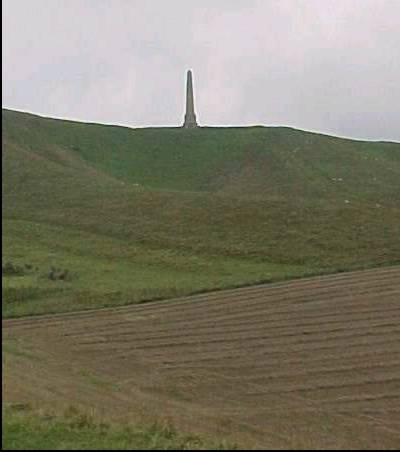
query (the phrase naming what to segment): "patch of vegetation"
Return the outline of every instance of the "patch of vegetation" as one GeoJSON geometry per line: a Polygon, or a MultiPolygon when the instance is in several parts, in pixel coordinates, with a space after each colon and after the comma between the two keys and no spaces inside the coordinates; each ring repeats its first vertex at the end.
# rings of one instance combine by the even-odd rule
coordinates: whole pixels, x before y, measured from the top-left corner
{"type": "MultiPolygon", "coordinates": [[[[2,285],[2,314],[4,318],[11,317],[18,317],[23,316],[25,313],[46,312],[52,311],[48,308],[48,304],[55,300],[63,300],[63,295],[69,292],[59,288],[51,288],[36,286],[6,286],[2,285]],[[43,310],[43,306],[47,307],[43,310]]],[[[57,302],[53,303],[57,306],[57,302]]]]}
{"type": "Polygon", "coordinates": [[[47,296],[56,294],[61,291],[57,289],[46,289],[38,287],[2,287],[2,295],[3,303],[7,305],[11,303],[19,303],[36,300],[47,296]]]}
{"type": "Polygon", "coordinates": [[[70,280],[71,275],[69,270],[67,269],[62,270],[54,267],[52,267],[49,272],[48,274],[48,278],[52,281],[65,281],[70,280]]]}
{"type": "Polygon", "coordinates": [[[3,412],[2,427],[3,434],[2,439],[2,450],[231,450],[235,447],[222,443],[212,443],[195,436],[182,435],[169,426],[156,424],[142,427],[122,426],[95,422],[91,417],[72,410],[62,418],[31,413],[26,410],[14,410],[8,409],[3,412]]]}
{"type": "Polygon", "coordinates": [[[86,369],[81,369],[79,373],[84,379],[86,382],[94,386],[109,389],[114,392],[118,392],[121,388],[120,385],[104,378],[94,374],[88,370],[86,369]]]}
{"type": "Polygon", "coordinates": [[[4,265],[2,265],[2,276],[21,276],[25,275],[25,269],[21,266],[15,265],[10,262],[8,262],[4,265]]]}
{"type": "MultiPolygon", "coordinates": [[[[20,345],[9,341],[5,342],[3,341],[2,346],[3,359],[4,361],[5,354],[11,355],[14,357],[24,358],[29,360],[40,361],[41,361],[41,358],[34,353],[18,346],[20,345]]],[[[17,409],[19,405],[18,404],[15,408],[17,409]]]]}

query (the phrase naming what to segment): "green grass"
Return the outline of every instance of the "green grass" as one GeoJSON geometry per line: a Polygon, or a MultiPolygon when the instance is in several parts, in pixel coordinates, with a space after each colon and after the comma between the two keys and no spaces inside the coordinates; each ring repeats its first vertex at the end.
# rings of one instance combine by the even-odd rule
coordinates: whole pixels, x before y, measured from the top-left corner
{"type": "Polygon", "coordinates": [[[184,130],[178,129],[131,129],[54,120],[3,110],[3,261],[23,266],[30,264],[35,270],[19,277],[3,277],[3,317],[10,317],[120,305],[178,296],[209,290],[332,272],[396,264],[400,263],[400,144],[352,141],[284,128],[248,128],[184,130]],[[52,266],[70,271],[68,281],[50,281],[47,276],[52,266]]]}
{"type": "Polygon", "coordinates": [[[4,139],[13,145],[66,168],[78,168],[85,164],[121,182],[138,184],[148,188],[179,191],[221,191],[227,193],[272,195],[276,196],[300,194],[308,198],[317,196],[348,197],[363,199],[367,197],[386,198],[398,195],[398,182],[400,175],[399,145],[394,143],[366,142],[338,138],[282,127],[206,128],[190,130],[171,128],[130,129],[126,128],[46,119],[26,114],[3,110],[4,139]]]}
{"type": "Polygon", "coordinates": [[[142,427],[122,426],[94,422],[89,416],[75,413],[57,418],[50,416],[34,414],[29,412],[6,409],[3,413],[2,426],[2,450],[232,450],[231,446],[223,443],[219,444],[204,440],[194,436],[189,436],[178,433],[173,428],[156,424],[142,427]]]}

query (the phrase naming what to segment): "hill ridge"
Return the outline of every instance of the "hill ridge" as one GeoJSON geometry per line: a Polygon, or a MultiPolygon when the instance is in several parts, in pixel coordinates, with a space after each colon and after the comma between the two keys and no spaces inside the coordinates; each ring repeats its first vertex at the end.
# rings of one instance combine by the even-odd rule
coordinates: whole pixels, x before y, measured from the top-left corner
{"type": "MultiPolygon", "coordinates": [[[[253,129],[257,128],[266,129],[272,128],[273,129],[284,129],[301,132],[349,141],[369,143],[394,144],[400,144],[400,141],[381,138],[379,139],[369,139],[361,137],[355,137],[333,134],[329,132],[308,129],[304,129],[289,125],[273,124],[269,125],[261,124],[249,124],[241,125],[235,124],[233,125],[202,125],[198,126],[198,129],[253,129]]],[[[106,123],[81,119],[64,118],[60,117],[55,117],[44,114],[21,110],[3,107],[2,112],[26,115],[40,119],[55,121],[62,121],[68,123],[109,127],[114,127],[133,131],[138,130],[142,130],[177,129],[182,130],[182,126],[176,125],[154,126],[133,126],[115,123],[106,123]]]]}
{"type": "Polygon", "coordinates": [[[234,194],[256,194],[278,196],[350,196],[359,193],[373,195],[381,193],[391,197],[398,187],[397,181],[400,176],[400,144],[351,140],[284,127],[244,127],[220,128],[208,127],[192,130],[183,130],[179,128],[147,128],[133,129],[117,126],[60,120],[3,110],[3,140],[30,151],[49,156],[62,152],[65,156],[78,157],[89,166],[122,182],[136,184],[154,189],[164,189],[178,191],[224,192],[234,194]]]}

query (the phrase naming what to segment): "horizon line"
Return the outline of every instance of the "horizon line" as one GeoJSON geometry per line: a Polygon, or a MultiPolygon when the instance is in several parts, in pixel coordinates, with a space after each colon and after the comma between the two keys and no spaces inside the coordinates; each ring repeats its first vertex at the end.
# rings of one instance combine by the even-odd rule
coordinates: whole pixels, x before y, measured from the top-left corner
{"type": "MultiPolygon", "coordinates": [[[[355,141],[382,142],[400,144],[400,138],[399,140],[388,138],[376,138],[370,139],[363,137],[340,135],[332,132],[320,130],[299,128],[293,125],[281,124],[276,124],[251,123],[247,124],[232,124],[228,125],[224,124],[210,125],[199,125],[198,128],[230,128],[265,127],[265,128],[272,127],[290,128],[295,130],[329,136],[334,138],[354,140],[355,141]]],[[[169,128],[183,128],[182,125],[173,125],[169,124],[159,125],[153,125],[135,126],[130,124],[109,122],[98,122],[90,120],[79,119],[70,117],[52,116],[45,113],[41,113],[2,105],[2,110],[6,110],[28,114],[46,119],[62,120],[70,122],[75,122],[84,124],[88,124],[120,127],[132,129],[169,128]]]]}

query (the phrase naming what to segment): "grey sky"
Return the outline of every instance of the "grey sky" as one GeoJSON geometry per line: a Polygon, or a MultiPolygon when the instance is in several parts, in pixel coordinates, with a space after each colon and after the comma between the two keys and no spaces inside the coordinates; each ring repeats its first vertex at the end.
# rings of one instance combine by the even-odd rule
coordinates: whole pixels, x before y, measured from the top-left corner
{"type": "Polygon", "coordinates": [[[203,125],[284,125],[354,137],[400,140],[400,0],[3,0],[3,106],[58,117],[135,126],[179,125],[183,119],[185,70],[193,69],[198,120],[203,125]]]}

